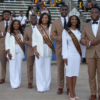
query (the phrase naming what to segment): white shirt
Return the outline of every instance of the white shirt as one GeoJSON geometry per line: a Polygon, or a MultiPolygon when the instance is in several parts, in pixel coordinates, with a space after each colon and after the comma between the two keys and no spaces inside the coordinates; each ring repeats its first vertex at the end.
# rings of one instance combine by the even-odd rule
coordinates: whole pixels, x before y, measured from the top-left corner
{"type": "Polygon", "coordinates": [[[29,20],[30,22],[30,18],[32,14],[32,11],[30,9],[29,14],[29,18],[28,16],[29,20]]]}
{"type": "Polygon", "coordinates": [[[40,18],[37,14],[37,23],[39,23],[39,20],[40,18]]]}
{"type": "MultiPolygon", "coordinates": [[[[61,17],[61,21],[64,28],[64,22],[65,18],[63,17],[61,17]]],[[[66,25],[68,22],[68,16],[66,16],[66,25]]]]}
{"type": "Polygon", "coordinates": [[[18,19],[19,20],[21,24],[25,24],[25,20],[27,19],[26,16],[19,16],[18,19]]]}
{"type": "MultiPolygon", "coordinates": [[[[4,19],[4,26],[6,29],[6,21],[4,19]]],[[[8,25],[9,27],[10,20],[8,21],[8,25]]],[[[2,36],[4,36],[3,31],[2,34],[1,32],[2,36]]]]}
{"type": "Polygon", "coordinates": [[[32,29],[32,32],[34,30],[35,26],[31,25],[32,29]]]}
{"type": "MultiPolygon", "coordinates": [[[[6,28],[6,21],[4,19],[4,24],[6,28]]],[[[8,21],[8,25],[9,27],[10,20],[8,21]]]]}
{"type": "MultiPolygon", "coordinates": [[[[92,30],[95,37],[97,36],[97,33],[99,25],[99,20],[95,22],[98,22],[98,24],[92,24],[92,30]]],[[[93,20],[92,21],[93,23],[93,20]]]]}

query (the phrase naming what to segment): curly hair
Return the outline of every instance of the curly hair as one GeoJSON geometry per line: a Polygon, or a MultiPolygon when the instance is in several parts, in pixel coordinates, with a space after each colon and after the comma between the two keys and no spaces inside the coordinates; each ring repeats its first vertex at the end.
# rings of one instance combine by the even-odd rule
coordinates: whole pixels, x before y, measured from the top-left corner
{"type": "Polygon", "coordinates": [[[48,21],[47,25],[48,29],[51,23],[51,16],[46,13],[42,13],[44,14],[41,14],[41,16],[39,20],[39,25],[43,24],[42,23],[42,19],[44,15],[47,15],[48,17],[48,21]]]}
{"type": "Polygon", "coordinates": [[[18,22],[19,24],[19,30],[23,36],[23,30],[20,24],[20,21],[18,20],[13,20],[13,21],[10,27],[10,34],[13,33],[15,34],[13,25],[14,25],[15,22],[18,22]]]}
{"type": "Polygon", "coordinates": [[[71,25],[71,18],[74,16],[75,16],[78,22],[77,23],[76,27],[79,31],[80,29],[80,21],[79,17],[78,17],[75,15],[72,16],[70,17],[67,24],[67,27],[71,27],[72,23],[71,25]]]}

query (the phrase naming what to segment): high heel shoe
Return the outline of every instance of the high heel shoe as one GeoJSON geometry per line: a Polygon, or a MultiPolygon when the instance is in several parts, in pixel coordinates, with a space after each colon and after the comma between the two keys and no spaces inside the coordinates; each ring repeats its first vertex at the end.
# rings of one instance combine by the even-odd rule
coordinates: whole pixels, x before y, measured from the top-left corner
{"type": "Polygon", "coordinates": [[[70,100],[75,100],[75,98],[71,98],[70,96],[70,92],[69,94],[70,100]]]}
{"type": "Polygon", "coordinates": [[[76,96],[75,99],[79,100],[79,97],[76,96]]]}
{"type": "Polygon", "coordinates": [[[70,98],[70,100],[75,100],[75,98],[70,98]]]}

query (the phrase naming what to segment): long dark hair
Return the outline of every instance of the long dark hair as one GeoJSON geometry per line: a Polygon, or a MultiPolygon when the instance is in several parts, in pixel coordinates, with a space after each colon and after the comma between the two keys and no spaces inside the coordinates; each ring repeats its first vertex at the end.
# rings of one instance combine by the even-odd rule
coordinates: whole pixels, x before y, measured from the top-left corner
{"type": "Polygon", "coordinates": [[[21,25],[20,26],[20,21],[18,20],[13,20],[13,21],[10,27],[10,34],[13,33],[15,34],[13,25],[14,25],[15,22],[18,22],[19,24],[19,30],[23,36],[23,31],[21,25]]]}
{"type": "Polygon", "coordinates": [[[29,11],[31,10],[31,6],[29,6],[26,14],[26,17],[29,18],[29,11]]]}
{"type": "Polygon", "coordinates": [[[48,29],[51,23],[51,16],[46,13],[42,13],[44,14],[41,14],[41,16],[39,20],[39,25],[43,24],[42,23],[42,19],[44,15],[47,15],[48,17],[48,21],[47,25],[48,29]]]}
{"type": "Polygon", "coordinates": [[[77,23],[76,27],[79,31],[80,29],[80,19],[75,15],[74,15],[70,17],[67,24],[67,27],[71,27],[72,26],[71,22],[71,18],[74,16],[75,16],[78,22],[77,23]]]}

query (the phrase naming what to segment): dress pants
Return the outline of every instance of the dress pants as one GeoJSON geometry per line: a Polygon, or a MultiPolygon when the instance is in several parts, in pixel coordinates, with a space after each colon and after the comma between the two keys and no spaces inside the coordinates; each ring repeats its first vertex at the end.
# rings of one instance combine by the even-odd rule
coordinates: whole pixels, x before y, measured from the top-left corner
{"type": "Polygon", "coordinates": [[[22,61],[21,50],[19,49],[21,49],[19,45],[17,44],[16,43],[15,50],[15,59],[10,60],[9,58],[9,65],[10,79],[10,83],[12,88],[16,88],[20,87],[21,81],[21,71],[22,61]]]}
{"type": "Polygon", "coordinates": [[[27,56],[27,71],[28,83],[33,83],[33,69],[34,59],[34,55],[32,56],[27,56]]]}
{"type": "Polygon", "coordinates": [[[97,55],[96,53],[95,56],[92,58],[86,58],[86,59],[88,66],[89,82],[90,87],[91,91],[92,96],[93,95],[97,93],[96,79],[96,73],[97,71],[97,75],[98,89],[98,93],[100,96],[100,59],[97,55]]]}
{"type": "Polygon", "coordinates": [[[51,57],[48,57],[45,55],[47,51],[47,46],[48,45],[44,44],[44,56],[43,57],[39,56],[39,60],[36,56],[35,58],[36,68],[36,81],[37,91],[44,91],[42,92],[48,91],[50,87],[51,77],[51,57]]]}
{"type": "MultiPolygon", "coordinates": [[[[57,50],[58,47],[59,49],[59,45],[56,45],[56,51],[57,65],[57,78],[58,84],[58,88],[64,88],[64,71],[65,69],[64,64],[64,60],[62,58],[61,51],[57,50]]],[[[67,85],[67,81],[66,83],[66,87],[69,87],[67,85]]]]}
{"type": "Polygon", "coordinates": [[[6,73],[6,64],[7,60],[6,55],[6,51],[4,50],[0,50],[1,63],[1,79],[5,79],[6,73]]]}

